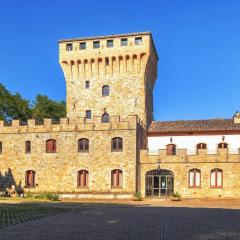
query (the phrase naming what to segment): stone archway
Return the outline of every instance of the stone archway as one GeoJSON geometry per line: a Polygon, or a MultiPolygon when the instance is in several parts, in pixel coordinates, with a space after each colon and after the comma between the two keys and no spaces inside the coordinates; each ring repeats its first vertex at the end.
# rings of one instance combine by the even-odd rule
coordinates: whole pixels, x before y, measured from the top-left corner
{"type": "Polygon", "coordinates": [[[149,171],[146,174],[145,182],[146,188],[145,186],[146,192],[146,197],[154,197],[154,198],[171,196],[173,194],[174,190],[174,175],[172,171],[165,169],[157,169],[149,171]]]}

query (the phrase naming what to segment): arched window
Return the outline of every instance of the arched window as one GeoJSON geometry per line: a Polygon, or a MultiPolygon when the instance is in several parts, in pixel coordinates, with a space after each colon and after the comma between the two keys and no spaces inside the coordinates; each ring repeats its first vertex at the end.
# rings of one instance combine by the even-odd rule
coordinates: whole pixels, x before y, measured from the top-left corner
{"type": "Polygon", "coordinates": [[[2,142],[0,140],[0,154],[2,154],[2,149],[3,151],[2,146],[2,142]]]}
{"type": "Polygon", "coordinates": [[[167,155],[176,155],[176,145],[174,144],[168,144],[166,147],[167,151],[167,155]]]}
{"type": "Polygon", "coordinates": [[[191,169],[189,172],[189,187],[192,188],[197,188],[201,186],[201,171],[198,169],[191,169]]]}
{"type": "Polygon", "coordinates": [[[197,143],[197,153],[198,151],[198,150],[207,149],[207,144],[203,143],[199,143],[198,145],[197,143]]]}
{"type": "Polygon", "coordinates": [[[31,142],[30,141],[26,141],[25,144],[25,153],[31,153],[31,142]]]}
{"type": "Polygon", "coordinates": [[[25,173],[25,186],[28,187],[35,187],[35,171],[31,170],[27,170],[25,173]]]}
{"type": "Polygon", "coordinates": [[[109,96],[109,86],[108,85],[104,85],[102,88],[102,96],[109,96]]]}
{"type": "Polygon", "coordinates": [[[228,148],[228,144],[223,142],[218,144],[218,149],[227,149],[228,148]]]}
{"type": "Polygon", "coordinates": [[[102,116],[102,123],[109,123],[109,114],[108,113],[104,113],[102,116]]]}
{"type": "Polygon", "coordinates": [[[111,143],[111,147],[112,151],[122,151],[123,149],[123,139],[119,137],[116,137],[112,139],[111,143]]]}
{"type": "Polygon", "coordinates": [[[56,140],[52,139],[50,139],[46,141],[46,152],[49,153],[55,153],[56,151],[56,140]]]}
{"type": "Polygon", "coordinates": [[[116,170],[112,170],[111,173],[111,187],[113,188],[117,188],[122,187],[122,183],[123,177],[122,170],[118,169],[114,169],[116,170]]]}
{"type": "Polygon", "coordinates": [[[87,170],[80,170],[79,172],[78,170],[77,181],[77,186],[80,188],[84,188],[88,187],[88,183],[89,173],[87,170]]]}
{"type": "Polygon", "coordinates": [[[79,139],[78,142],[78,152],[88,152],[89,150],[89,140],[85,138],[81,138],[83,139],[79,139]]]}
{"type": "Polygon", "coordinates": [[[211,188],[222,188],[223,184],[223,171],[220,169],[212,169],[210,175],[210,184],[211,188]]]}

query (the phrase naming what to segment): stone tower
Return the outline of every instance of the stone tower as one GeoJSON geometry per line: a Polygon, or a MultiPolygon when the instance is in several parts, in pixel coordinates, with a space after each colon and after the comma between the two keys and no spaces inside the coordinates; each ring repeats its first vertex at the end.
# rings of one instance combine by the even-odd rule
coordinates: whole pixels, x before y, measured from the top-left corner
{"type": "Polygon", "coordinates": [[[138,115],[144,126],[148,126],[153,119],[153,90],[157,74],[157,64],[158,58],[150,31],[149,32],[135,33],[74,39],[68,39],[59,41],[59,60],[66,79],[66,87],[67,117],[72,118],[100,116],[106,113],[111,117],[118,115],[124,117],[131,115],[138,115]]]}

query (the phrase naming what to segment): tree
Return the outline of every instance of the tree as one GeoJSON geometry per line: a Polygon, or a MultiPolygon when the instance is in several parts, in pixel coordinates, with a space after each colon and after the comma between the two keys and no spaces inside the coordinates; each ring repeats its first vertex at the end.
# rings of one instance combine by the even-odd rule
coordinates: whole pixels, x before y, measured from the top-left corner
{"type": "Polygon", "coordinates": [[[58,118],[65,117],[66,115],[66,105],[64,101],[55,101],[48,98],[47,96],[43,95],[37,95],[37,96],[33,105],[32,110],[32,118],[36,119],[37,121],[41,121],[45,118],[51,118],[55,120],[60,119],[58,118]]]}
{"type": "Polygon", "coordinates": [[[3,120],[8,121],[14,119],[18,119],[22,121],[25,121],[32,116],[32,112],[30,106],[30,104],[28,100],[23,99],[19,93],[13,94],[11,94],[1,83],[0,85],[0,119],[3,120]]]}

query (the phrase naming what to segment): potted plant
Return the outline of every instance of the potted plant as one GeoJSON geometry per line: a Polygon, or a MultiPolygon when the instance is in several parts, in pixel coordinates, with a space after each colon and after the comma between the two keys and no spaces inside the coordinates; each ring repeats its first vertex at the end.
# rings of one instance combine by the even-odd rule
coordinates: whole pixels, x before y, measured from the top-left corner
{"type": "Polygon", "coordinates": [[[172,197],[171,200],[174,201],[181,201],[181,194],[179,192],[175,192],[172,197]]]}

